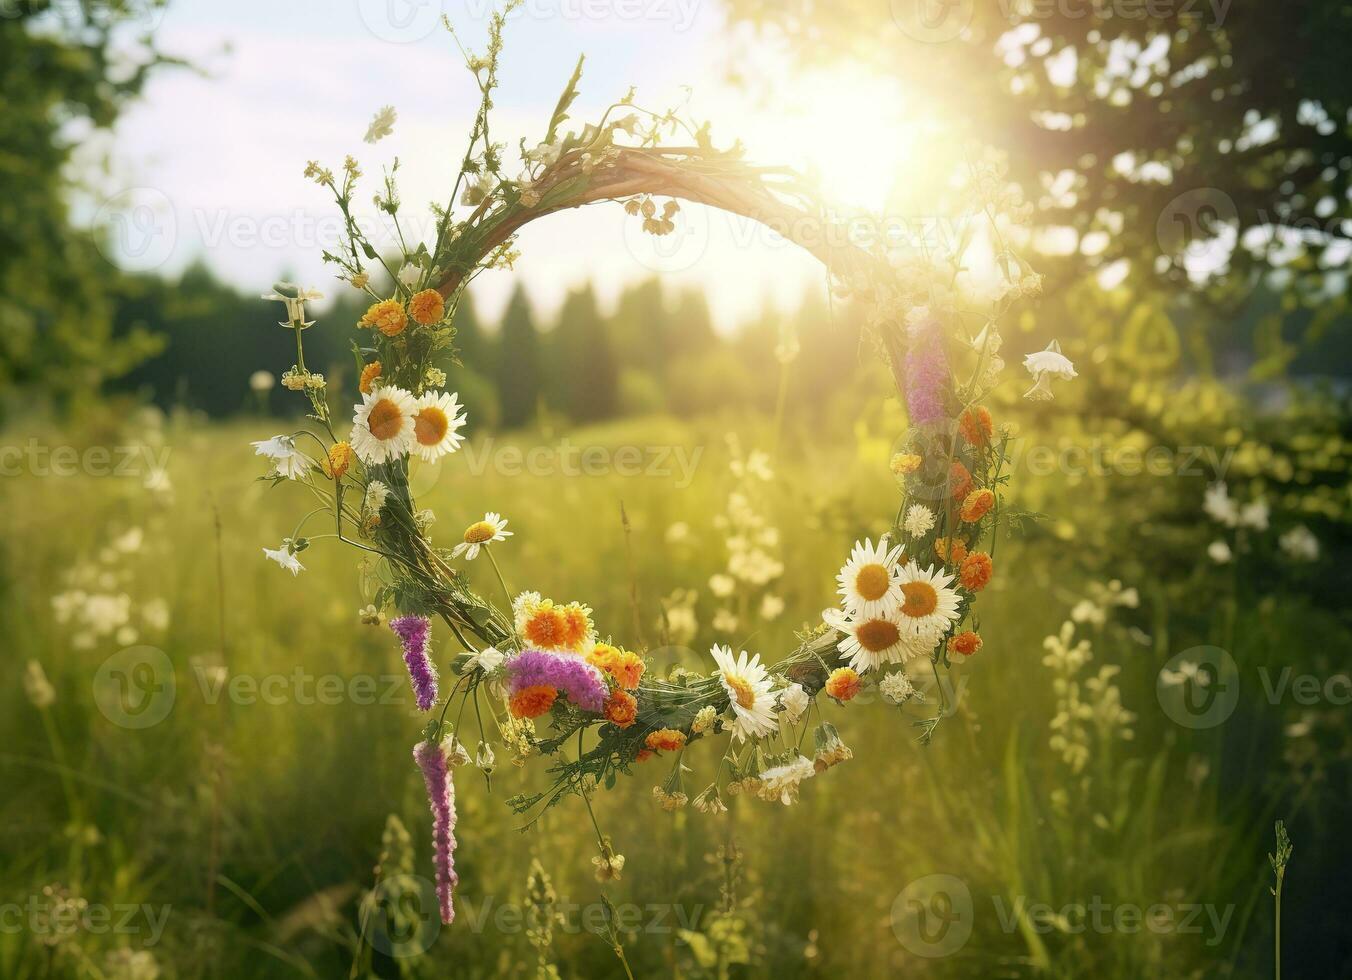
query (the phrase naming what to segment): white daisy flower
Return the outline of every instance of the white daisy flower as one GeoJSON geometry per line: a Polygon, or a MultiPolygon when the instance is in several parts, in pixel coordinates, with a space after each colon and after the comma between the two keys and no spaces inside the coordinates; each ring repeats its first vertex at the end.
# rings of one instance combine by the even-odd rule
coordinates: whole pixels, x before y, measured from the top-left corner
{"type": "Polygon", "coordinates": [[[458,394],[443,392],[427,392],[417,399],[413,423],[413,439],[411,447],[424,461],[432,462],[444,455],[455,452],[465,439],[458,431],[466,424],[467,418],[458,402],[458,394]]]}
{"type": "Polygon", "coordinates": [[[902,568],[899,578],[899,585],[903,598],[899,611],[899,620],[904,632],[934,640],[944,633],[959,616],[960,597],[952,585],[955,577],[931,566],[922,571],[913,561],[902,568]]]}
{"type": "Polygon", "coordinates": [[[810,705],[810,698],[800,684],[792,683],[779,694],[779,703],[782,709],[785,721],[791,724],[796,724],[810,705]]]}
{"type": "Polygon", "coordinates": [[[276,562],[283,568],[291,572],[294,577],[305,568],[299,561],[294,553],[285,548],[276,550],[264,548],[263,552],[266,557],[276,562]]]}
{"type": "Polygon", "coordinates": [[[868,538],[862,543],[856,542],[849,559],[838,574],[839,591],[847,611],[869,617],[883,615],[900,604],[902,597],[898,577],[902,547],[898,545],[888,549],[885,534],[875,547],[868,538]]]}
{"type": "Polygon", "coordinates": [[[907,510],[903,525],[904,530],[913,538],[921,538],[932,529],[936,522],[936,516],[931,509],[922,504],[913,504],[907,510]]]}
{"type": "Polygon", "coordinates": [[[376,113],[368,127],[364,138],[365,142],[373,144],[391,133],[397,117],[396,109],[389,105],[383,107],[376,113]]]}
{"type": "Polygon", "coordinates": [[[467,561],[477,558],[480,549],[490,543],[502,541],[515,533],[505,530],[508,521],[495,512],[487,512],[483,520],[470,524],[465,530],[463,540],[452,549],[452,558],[460,558],[463,554],[467,561]]]}
{"type": "Polygon", "coordinates": [[[937,641],[937,634],[922,633],[906,628],[896,611],[878,615],[846,614],[834,609],[828,609],[823,612],[823,619],[830,627],[845,635],[837,646],[843,658],[848,658],[850,667],[860,674],[877,669],[886,663],[904,663],[922,654],[930,652],[937,641]]]}
{"type": "Polygon", "coordinates": [[[1320,544],[1317,537],[1303,524],[1293,528],[1279,537],[1279,545],[1284,552],[1294,559],[1312,562],[1318,559],[1320,552],[1320,544]]]}
{"type": "Polygon", "coordinates": [[[298,450],[294,439],[286,435],[277,435],[267,440],[251,442],[257,454],[271,460],[274,465],[274,472],[289,479],[298,479],[306,474],[312,465],[308,458],[298,450]]]}
{"type": "Polygon", "coordinates": [[[728,646],[716,645],[710,650],[717,665],[722,685],[728,695],[735,718],[732,729],[738,741],[768,735],[777,729],[778,723],[773,709],[776,699],[771,690],[772,682],[758,654],[750,659],[745,651],[740,651],[736,659],[728,646]]]}
{"type": "Polygon", "coordinates": [[[402,457],[409,451],[414,435],[414,416],[417,411],[417,404],[411,393],[399,387],[379,387],[364,395],[362,403],[356,406],[349,442],[356,453],[366,464],[382,464],[402,457]]]}
{"type": "Polygon", "coordinates": [[[1024,366],[1034,378],[1035,384],[1023,396],[1032,400],[1049,400],[1054,397],[1049,384],[1051,379],[1070,380],[1078,376],[1071,361],[1062,354],[1059,343],[1054,339],[1045,350],[1025,355],[1024,366]]]}

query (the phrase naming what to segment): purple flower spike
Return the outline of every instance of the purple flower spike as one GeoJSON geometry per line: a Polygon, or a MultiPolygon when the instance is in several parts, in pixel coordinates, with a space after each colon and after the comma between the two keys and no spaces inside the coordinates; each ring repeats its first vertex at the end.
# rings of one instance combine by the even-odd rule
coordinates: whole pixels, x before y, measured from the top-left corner
{"type": "Polygon", "coordinates": [[[416,616],[405,616],[390,620],[390,627],[400,638],[403,645],[403,656],[408,669],[418,708],[422,711],[427,711],[436,703],[438,691],[438,674],[428,655],[428,643],[430,632],[430,620],[416,616]]]}
{"type": "Polygon", "coordinates": [[[944,397],[949,385],[949,370],[938,324],[935,320],[926,320],[909,328],[910,340],[905,357],[906,400],[911,425],[920,425],[941,420],[945,417],[944,397]]]}
{"type": "Polygon", "coordinates": [[[600,713],[609,692],[604,677],[598,669],[575,655],[565,655],[534,649],[527,649],[509,661],[506,668],[510,679],[509,687],[512,693],[531,686],[546,685],[565,693],[574,705],[586,711],[600,713]]]}
{"type": "Polygon", "coordinates": [[[454,868],[453,853],[457,845],[454,834],[456,819],[454,787],[446,757],[440,745],[425,740],[414,747],[413,757],[423,774],[433,818],[433,832],[435,885],[442,923],[450,924],[454,921],[453,892],[459,880],[454,868]]]}

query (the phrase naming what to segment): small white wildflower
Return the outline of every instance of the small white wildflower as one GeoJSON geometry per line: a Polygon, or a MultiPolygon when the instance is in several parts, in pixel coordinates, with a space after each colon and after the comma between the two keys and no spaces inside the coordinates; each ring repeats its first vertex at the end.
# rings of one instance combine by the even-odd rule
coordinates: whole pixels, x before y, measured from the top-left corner
{"type": "Polygon", "coordinates": [[[810,698],[800,684],[794,682],[782,691],[779,698],[780,705],[783,709],[784,720],[789,724],[796,724],[810,705],[810,698]]]}
{"type": "Polygon", "coordinates": [[[1232,560],[1233,556],[1231,548],[1225,540],[1219,540],[1214,541],[1208,546],[1207,553],[1211,560],[1217,564],[1227,564],[1232,560]]]}
{"type": "Polygon", "coordinates": [[[901,705],[913,700],[924,700],[923,696],[916,689],[907,674],[903,671],[894,671],[885,675],[879,683],[879,691],[883,698],[894,705],[901,705]]]}
{"type": "Polygon", "coordinates": [[[23,683],[25,693],[31,703],[36,707],[44,709],[51,706],[56,700],[56,693],[39,661],[30,658],[26,665],[23,683]]]}
{"type": "Polygon", "coordinates": [[[1269,526],[1270,509],[1265,500],[1258,499],[1242,507],[1239,516],[1239,522],[1241,526],[1247,527],[1260,531],[1266,531],[1269,526]]]}
{"type": "Polygon", "coordinates": [[[286,435],[277,435],[267,440],[252,442],[257,454],[272,461],[275,475],[294,480],[304,476],[312,466],[309,459],[298,451],[294,438],[286,435]]]}
{"type": "Polygon", "coordinates": [[[294,577],[305,568],[299,561],[294,552],[286,548],[276,550],[264,548],[263,552],[267,558],[276,562],[283,568],[291,572],[294,577]]]}
{"type": "Polygon", "coordinates": [[[1296,560],[1311,562],[1318,560],[1320,552],[1320,543],[1314,534],[1304,525],[1298,525],[1279,537],[1279,545],[1283,551],[1296,560]]]}
{"type": "Polygon", "coordinates": [[[1227,485],[1223,482],[1218,482],[1208,487],[1204,495],[1203,508],[1204,512],[1214,520],[1228,527],[1238,526],[1240,519],[1239,507],[1236,501],[1229,497],[1227,485]]]}
{"type": "Polygon", "coordinates": [[[488,646],[472,655],[467,662],[468,670],[479,669],[486,673],[490,673],[498,668],[506,660],[505,655],[492,646],[488,646]]]}
{"type": "Polygon", "coordinates": [[[363,500],[363,510],[370,514],[379,514],[382,510],[390,493],[388,486],[379,480],[372,480],[367,485],[363,500]]]}
{"type": "Polygon", "coordinates": [[[705,705],[696,714],[692,722],[691,728],[692,734],[701,734],[710,729],[714,722],[717,714],[715,708],[711,705],[705,705]]]}
{"type": "Polygon", "coordinates": [[[712,576],[709,580],[709,586],[710,590],[716,597],[723,598],[729,596],[735,591],[736,583],[732,577],[726,574],[720,573],[712,576]]]}
{"type": "Polygon", "coordinates": [[[910,505],[906,513],[903,526],[906,532],[913,538],[921,538],[934,527],[936,520],[934,512],[923,504],[917,504],[910,505]]]}
{"type": "Polygon", "coordinates": [[[1074,379],[1077,375],[1072,362],[1062,354],[1059,343],[1053,340],[1045,350],[1025,355],[1024,366],[1034,378],[1034,385],[1023,396],[1032,400],[1049,400],[1054,397],[1050,387],[1050,379],[1069,380],[1074,379]]]}
{"type": "Polygon", "coordinates": [[[760,607],[760,616],[763,620],[772,621],[779,617],[785,609],[785,602],[781,597],[771,594],[766,594],[762,599],[760,607]]]}
{"type": "Polygon", "coordinates": [[[383,107],[376,113],[368,127],[364,138],[365,142],[373,144],[392,133],[393,126],[397,117],[396,109],[389,105],[383,107]]]}

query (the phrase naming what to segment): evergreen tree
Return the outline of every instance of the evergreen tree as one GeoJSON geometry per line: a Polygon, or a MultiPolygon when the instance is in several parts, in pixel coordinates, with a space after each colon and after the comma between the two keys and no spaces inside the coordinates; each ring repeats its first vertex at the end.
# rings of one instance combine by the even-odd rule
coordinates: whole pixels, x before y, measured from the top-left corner
{"type": "Polygon", "coordinates": [[[660,380],[665,376],[669,331],[672,325],[666,308],[660,280],[654,277],[627,287],[620,295],[610,329],[615,357],[622,367],[641,370],[660,380]]]}
{"type": "Polygon", "coordinates": [[[612,417],[616,411],[618,399],[618,369],[607,325],[599,312],[593,288],[589,285],[570,293],[563,304],[558,325],[551,338],[550,372],[554,383],[555,400],[558,407],[576,422],[585,423],[612,417]]]}
{"type": "Polygon", "coordinates": [[[535,419],[541,387],[540,340],[524,288],[518,284],[510,299],[501,327],[499,353],[495,374],[498,391],[501,421],[505,428],[525,426],[535,419]]]}

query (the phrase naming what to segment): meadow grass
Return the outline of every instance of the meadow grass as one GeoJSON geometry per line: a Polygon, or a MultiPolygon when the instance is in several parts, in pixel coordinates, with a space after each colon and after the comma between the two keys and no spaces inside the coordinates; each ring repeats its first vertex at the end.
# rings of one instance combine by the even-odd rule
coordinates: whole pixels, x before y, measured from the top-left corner
{"type": "MultiPolygon", "coordinates": [[[[5,481],[1,614],[12,681],[3,688],[4,857],[0,878],[17,903],[56,883],[94,903],[167,908],[167,926],[149,949],[164,976],[346,976],[354,961],[380,975],[535,976],[536,962],[520,913],[532,859],[544,864],[564,912],[548,950],[563,976],[617,976],[618,962],[596,936],[599,890],[591,875],[592,830],[579,800],[549,811],[527,831],[502,801],[540,781],[502,758],[490,784],[473,767],[458,771],[458,917],[425,956],[394,961],[358,940],[357,899],[371,885],[387,818],[394,813],[410,828],[419,873],[430,876],[430,819],[410,750],[422,729],[391,632],[357,621],[364,597],[355,551],[325,540],[303,553],[303,583],[263,558],[310,505],[296,485],[268,486],[246,443],[274,434],[275,421],[206,426],[179,419],[153,438],[168,449],[172,494],[146,492],[138,478],[24,475],[5,481]],[[72,566],[98,561],[109,540],[133,526],[146,530],[142,547],[118,561],[136,601],[162,596],[171,611],[168,630],[137,639],[166,653],[176,679],[172,711],[143,731],[114,725],[94,703],[94,677],[121,645],[110,637],[78,650],[50,605],[72,566]],[[17,681],[29,659],[40,661],[56,692],[50,708],[35,708],[17,681]]],[[[1181,781],[1190,759],[1214,757],[1217,745],[1163,724],[1153,700],[1154,673],[1167,655],[1168,612],[1144,589],[1141,640],[1114,624],[1088,630],[1098,663],[1120,663],[1123,703],[1143,717],[1136,740],[1095,739],[1087,768],[1074,774],[1046,744],[1056,704],[1041,646],[1080,595],[1073,544],[1112,486],[1056,486],[1052,479],[1019,483],[1015,498],[1064,516],[1032,537],[1000,542],[999,572],[982,605],[983,651],[961,670],[956,711],[921,748],[912,720],[874,695],[828,712],[855,758],[805,785],[801,804],[788,808],[738,797],[726,817],[662,813],[649,794],[669,770],[658,760],[596,801],[599,821],[629,862],[608,895],[629,917],[628,955],[637,976],[1104,976],[1210,976],[1236,962],[1254,929],[1267,814],[1228,820],[1214,780],[1181,781]],[[1202,903],[1237,906],[1222,935],[1079,930],[1001,912],[1024,904],[1086,902],[1098,895],[1115,906],[1202,903]],[[906,886],[929,875],[955,876],[972,894],[972,938],[944,958],[917,957],[893,931],[906,886]]],[[[712,526],[730,487],[725,419],[690,423],[657,417],[570,433],[573,446],[681,447],[698,465],[666,475],[568,475],[541,455],[531,476],[484,451],[557,445],[561,435],[541,433],[476,442],[436,474],[414,475],[422,504],[437,512],[434,540],[450,542],[486,509],[504,512],[517,535],[497,551],[509,586],[591,603],[601,632],[630,640],[636,616],[650,650],[658,645],[660,598],[679,586],[700,590],[698,639],[687,649],[654,649],[652,668],[707,666],[713,605],[705,583],[727,560],[721,533],[712,526]],[[688,539],[670,544],[666,529],[687,522],[688,539]],[[632,528],[627,552],[621,503],[632,528]]],[[[782,535],[784,616],[743,629],[731,639],[773,661],[795,646],[793,633],[834,602],[834,573],[853,539],[885,531],[896,497],[885,467],[887,441],[863,427],[835,443],[789,441],[766,504],[782,535]]],[[[58,934],[31,927],[0,930],[0,976],[115,975],[109,950],[144,947],[148,930],[58,934]]],[[[709,782],[716,760],[695,748],[686,757],[690,795],[709,782]]],[[[744,445],[771,444],[767,420],[736,420],[744,445]]],[[[485,562],[469,569],[480,590],[498,588],[485,562]]],[[[443,671],[455,645],[436,634],[443,671]]]]}

